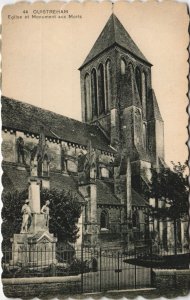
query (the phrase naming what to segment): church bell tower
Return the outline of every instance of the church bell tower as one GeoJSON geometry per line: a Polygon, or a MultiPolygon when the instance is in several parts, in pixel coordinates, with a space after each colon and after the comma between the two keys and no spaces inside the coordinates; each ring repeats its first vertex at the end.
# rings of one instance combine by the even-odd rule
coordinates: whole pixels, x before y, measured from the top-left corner
{"type": "Polygon", "coordinates": [[[132,177],[132,185],[139,189],[142,180],[146,181],[151,176],[149,171],[151,166],[158,168],[160,163],[164,161],[163,121],[161,116],[156,98],[151,83],[151,68],[152,64],[147,60],[118,19],[113,13],[106,24],[84,62],[80,68],[81,80],[82,116],[83,122],[97,125],[104,133],[106,138],[110,140],[110,145],[125,155],[125,166],[127,166],[127,158],[129,158],[131,163],[132,177]]]}

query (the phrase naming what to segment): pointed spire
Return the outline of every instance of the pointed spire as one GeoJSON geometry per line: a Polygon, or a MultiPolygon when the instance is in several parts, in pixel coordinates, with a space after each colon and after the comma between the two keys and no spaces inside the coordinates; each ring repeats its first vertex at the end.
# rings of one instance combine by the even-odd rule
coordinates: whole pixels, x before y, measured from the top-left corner
{"type": "Polygon", "coordinates": [[[105,26],[99,36],[88,55],[84,62],[80,68],[80,69],[107,49],[114,45],[117,45],[131,53],[133,55],[139,58],[150,65],[151,65],[134,42],[124,27],[115,15],[116,14],[112,13],[105,26]]]}

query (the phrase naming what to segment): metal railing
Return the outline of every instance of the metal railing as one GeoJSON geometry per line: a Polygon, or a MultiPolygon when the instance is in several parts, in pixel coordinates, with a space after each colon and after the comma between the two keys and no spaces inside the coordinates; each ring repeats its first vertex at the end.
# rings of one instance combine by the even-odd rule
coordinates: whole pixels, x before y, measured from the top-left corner
{"type": "Polygon", "coordinates": [[[36,277],[63,276],[67,276],[76,275],[81,273],[81,261],[77,257],[81,251],[77,251],[73,249],[63,249],[59,248],[55,250],[55,248],[45,244],[35,248],[26,247],[28,248],[8,249],[2,249],[3,254],[2,263],[2,267],[3,271],[1,276],[6,278],[17,277],[36,277]]]}
{"type": "MultiPolygon", "coordinates": [[[[117,289],[148,287],[152,286],[152,268],[178,268],[189,269],[189,249],[179,247],[176,260],[176,251],[172,245],[168,248],[158,244],[154,244],[150,241],[139,241],[132,247],[126,247],[119,250],[98,247],[94,248],[81,246],[81,248],[76,249],[73,247],[66,248],[60,247],[54,247],[48,244],[42,243],[35,247],[24,247],[16,249],[2,249],[3,254],[2,261],[2,278],[16,278],[39,277],[61,277],[80,275],[80,292],[92,292],[117,289]]],[[[73,282],[71,287],[75,289],[73,282]]],[[[78,281],[77,284],[79,292],[78,281]]]]}

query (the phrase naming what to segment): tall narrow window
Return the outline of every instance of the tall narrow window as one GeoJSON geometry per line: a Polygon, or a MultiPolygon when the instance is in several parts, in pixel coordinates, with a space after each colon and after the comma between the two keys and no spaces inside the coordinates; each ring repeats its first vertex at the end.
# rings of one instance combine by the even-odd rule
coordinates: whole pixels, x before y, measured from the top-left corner
{"type": "Polygon", "coordinates": [[[141,102],[142,100],[142,89],[141,74],[140,70],[137,66],[135,73],[135,76],[137,87],[139,94],[141,102]]]}
{"type": "Polygon", "coordinates": [[[108,217],[108,212],[104,210],[101,212],[100,219],[100,228],[102,229],[103,228],[107,228],[107,230],[109,226],[108,225],[108,220],[109,222],[108,217]]]}
{"type": "Polygon", "coordinates": [[[99,107],[99,114],[105,113],[106,109],[105,104],[105,94],[104,77],[104,71],[103,66],[104,65],[100,64],[98,70],[98,91],[99,107]]]}
{"type": "Polygon", "coordinates": [[[139,216],[137,211],[135,211],[132,216],[132,221],[133,227],[138,227],[139,225],[139,216]]]}
{"type": "Polygon", "coordinates": [[[131,96],[130,98],[133,83],[132,68],[131,64],[130,63],[127,67],[124,60],[121,60],[121,73],[119,85],[120,96],[120,100],[119,105],[120,103],[120,109],[124,109],[128,104],[130,100],[131,96]]]}
{"type": "Polygon", "coordinates": [[[147,149],[147,128],[145,123],[143,123],[143,139],[144,149],[147,149]]]}
{"type": "Polygon", "coordinates": [[[111,61],[108,59],[106,62],[106,111],[110,112],[108,111],[110,111],[111,101],[111,61]]]}
{"type": "Polygon", "coordinates": [[[97,79],[96,70],[94,69],[92,70],[91,79],[91,89],[92,103],[92,107],[93,117],[96,116],[98,116],[98,106],[97,91],[97,79]]]}
{"type": "Polygon", "coordinates": [[[147,93],[147,80],[146,75],[143,71],[142,76],[142,101],[143,115],[145,119],[146,117],[146,109],[147,93]]]}
{"type": "Polygon", "coordinates": [[[90,121],[92,118],[92,107],[90,93],[90,78],[89,74],[86,74],[85,79],[85,121],[90,121]]]}
{"type": "Polygon", "coordinates": [[[121,59],[121,73],[123,76],[126,72],[126,64],[124,60],[125,59],[121,59]]]}

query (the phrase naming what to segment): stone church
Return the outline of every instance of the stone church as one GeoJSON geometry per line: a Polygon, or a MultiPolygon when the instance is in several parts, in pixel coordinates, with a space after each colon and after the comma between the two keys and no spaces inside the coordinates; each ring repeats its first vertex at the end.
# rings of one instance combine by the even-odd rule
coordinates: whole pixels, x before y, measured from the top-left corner
{"type": "Polygon", "coordinates": [[[146,213],[147,205],[142,193],[143,187],[149,182],[151,175],[150,167],[158,168],[164,164],[164,125],[153,88],[151,82],[151,69],[152,65],[145,57],[115,15],[112,14],[80,68],[82,113],[82,122],[54,113],[44,109],[2,96],[2,134],[3,176],[2,180],[5,191],[22,190],[28,187],[30,176],[38,177],[42,188],[72,190],[78,197],[84,210],[79,221],[81,238],[87,245],[131,243],[138,239],[147,239],[149,235],[149,221],[146,213]]]}

